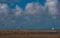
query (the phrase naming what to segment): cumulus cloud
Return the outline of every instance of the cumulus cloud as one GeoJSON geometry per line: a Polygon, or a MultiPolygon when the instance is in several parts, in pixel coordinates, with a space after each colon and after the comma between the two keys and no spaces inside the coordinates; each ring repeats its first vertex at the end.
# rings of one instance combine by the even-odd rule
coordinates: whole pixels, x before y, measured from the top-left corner
{"type": "Polygon", "coordinates": [[[11,9],[11,11],[9,10],[9,8],[7,4],[0,4],[0,14],[1,14],[5,16],[5,15],[10,15],[10,16],[7,16],[8,18],[5,17],[1,17],[1,20],[0,21],[6,25],[10,24],[11,25],[16,23],[17,26],[18,24],[20,25],[24,23],[24,24],[29,24],[32,25],[32,24],[37,24],[38,25],[39,24],[45,23],[48,22],[49,19],[48,18],[47,15],[49,15],[52,16],[53,18],[56,18],[57,14],[58,14],[58,9],[57,9],[57,1],[55,0],[52,1],[52,0],[46,0],[46,4],[45,4],[45,7],[44,7],[43,6],[39,4],[39,2],[31,2],[31,3],[27,3],[26,7],[25,8],[24,12],[23,9],[20,6],[16,5],[15,9],[11,9]],[[12,14],[10,14],[12,12],[12,14]],[[47,11],[46,10],[47,9],[47,11]],[[49,11],[47,12],[47,11],[49,11]],[[48,9],[47,9],[48,8],[48,9]],[[10,12],[10,13],[9,12],[10,12]],[[49,13],[49,14],[48,13],[49,13]],[[24,15],[23,15],[24,14],[24,15]]]}
{"type": "Polygon", "coordinates": [[[15,11],[15,16],[19,16],[23,15],[23,9],[17,5],[16,4],[15,11]]]}
{"type": "Polygon", "coordinates": [[[7,4],[4,4],[0,3],[0,18],[3,19],[1,18],[6,18],[8,15],[10,11],[9,12],[9,8],[7,4]]]}
{"type": "Polygon", "coordinates": [[[40,2],[30,2],[32,3],[28,3],[25,8],[25,15],[26,13],[29,17],[28,17],[31,23],[34,24],[38,24],[43,23],[46,19],[47,17],[46,16],[47,14],[44,7],[43,6],[38,3],[40,2]],[[29,16],[29,15],[30,15],[31,16],[29,16]],[[44,21],[43,22],[43,20],[44,20],[44,21]]]}
{"type": "MultiPolygon", "coordinates": [[[[16,5],[15,9],[10,9],[8,5],[9,4],[3,4],[5,3],[2,4],[1,2],[0,7],[0,25],[12,25],[16,23],[19,23],[18,21],[22,22],[20,21],[22,20],[23,22],[22,18],[23,19],[22,15],[23,17],[23,9],[21,8],[17,5],[16,5]]],[[[19,24],[15,24],[17,25],[19,24]]]]}
{"type": "Polygon", "coordinates": [[[48,25],[50,25],[53,26],[56,25],[56,26],[60,25],[60,17],[59,16],[60,16],[60,11],[59,11],[60,10],[60,7],[59,4],[60,4],[60,2],[58,2],[58,0],[46,0],[46,4],[45,4],[45,10],[49,11],[47,12],[50,18],[49,19],[47,23],[48,23],[48,25]],[[49,22],[49,23],[48,22],[49,22]]]}
{"type": "Polygon", "coordinates": [[[45,5],[48,9],[49,15],[53,16],[51,17],[55,19],[56,19],[58,14],[58,7],[57,9],[58,4],[57,6],[58,2],[57,0],[46,0],[46,4],[45,5]]]}
{"type": "Polygon", "coordinates": [[[0,2],[0,15],[4,14],[5,16],[8,15],[9,10],[7,9],[9,9],[7,4],[1,4],[0,2]]]}
{"type": "Polygon", "coordinates": [[[16,5],[14,10],[13,8],[12,11],[14,20],[11,21],[16,24],[13,25],[17,24],[15,25],[21,25],[22,24],[23,26],[24,20],[24,14],[23,16],[24,12],[23,10],[20,6],[16,5]]]}
{"type": "Polygon", "coordinates": [[[34,2],[36,3],[28,3],[25,8],[25,13],[28,14],[34,14],[39,12],[39,13],[43,12],[43,6],[40,6],[38,2],[34,2]]]}
{"type": "Polygon", "coordinates": [[[9,13],[9,8],[8,4],[0,3],[0,22],[1,24],[0,25],[7,24],[9,21],[8,17],[9,13]]]}

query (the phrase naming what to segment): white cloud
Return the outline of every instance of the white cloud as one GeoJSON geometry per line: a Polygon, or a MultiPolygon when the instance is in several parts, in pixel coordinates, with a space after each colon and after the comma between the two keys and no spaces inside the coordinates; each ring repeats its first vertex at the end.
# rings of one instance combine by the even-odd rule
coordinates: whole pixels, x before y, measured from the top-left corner
{"type": "Polygon", "coordinates": [[[23,9],[21,8],[17,5],[16,4],[15,10],[14,14],[15,12],[15,16],[19,16],[23,15],[23,9]]]}
{"type": "Polygon", "coordinates": [[[9,13],[9,9],[8,5],[3,3],[4,4],[0,3],[0,21],[2,21],[2,25],[3,24],[7,22],[8,24],[7,19],[9,21],[8,17],[9,13]]]}
{"type": "Polygon", "coordinates": [[[48,11],[50,16],[51,14],[52,18],[56,19],[58,17],[56,17],[58,14],[58,10],[57,6],[58,2],[57,0],[46,0],[46,2],[45,6],[48,7],[48,11]]]}
{"type": "Polygon", "coordinates": [[[32,3],[28,3],[25,8],[25,12],[29,17],[29,20],[27,21],[32,20],[30,22],[33,24],[39,24],[43,22],[46,20],[47,16],[46,18],[47,14],[44,7],[43,6],[38,3],[40,2],[30,2],[32,3]],[[32,16],[29,16],[30,14],[32,16]],[[32,17],[32,18],[31,19],[31,17],[32,17]],[[43,20],[44,20],[44,21],[43,21],[43,20]]]}
{"type": "Polygon", "coordinates": [[[60,21],[60,5],[59,7],[60,2],[57,1],[59,0],[46,0],[45,8],[48,12],[48,16],[49,14],[50,18],[48,18],[48,20],[47,24],[50,25],[59,25],[60,21]]]}
{"type": "Polygon", "coordinates": [[[58,1],[56,0],[45,0],[49,2],[54,1],[58,1]]]}
{"type": "Polygon", "coordinates": [[[30,14],[41,13],[43,12],[43,6],[40,6],[38,2],[33,3],[32,1],[32,3],[28,3],[25,8],[25,12],[26,14],[30,14]]]}
{"type": "Polygon", "coordinates": [[[3,15],[7,16],[9,11],[8,9],[9,9],[7,4],[4,4],[0,3],[0,15],[5,14],[3,15]]]}

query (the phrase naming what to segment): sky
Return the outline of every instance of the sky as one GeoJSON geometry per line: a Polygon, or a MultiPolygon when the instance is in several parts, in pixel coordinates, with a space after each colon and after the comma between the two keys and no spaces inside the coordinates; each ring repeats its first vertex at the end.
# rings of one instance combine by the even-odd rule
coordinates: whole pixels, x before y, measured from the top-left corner
{"type": "Polygon", "coordinates": [[[59,18],[60,14],[60,3],[59,5],[60,1],[60,0],[17,0],[17,2],[15,1],[3,1],[5,2],[1,1],[0,2],[0,28],[2,28],[6,29],[6,28],[10,29],[13,28],[11,29],[16,28],[32,28],[41,29],[42,27],[42,29],[46,28],[44,29],[56,28],[60,28],[60,16],[59,18]]]}
{"type": "MultiPolygon", "coordinates": [[[[37,0],[19,0],[19,3],[18,0],[16,1],[18,2],[14,1],[13,2],[5,1],[4,2],[2,1],[1,3],[8,3],[11,7],[15,7],[13,6],[17,4],[24,9],[24,7],[25,7],[27,3],[32,2],[37,2],[37,0]],[[12,4],[13,4],[13,5],[12,6],[12,4]]],[[[42,4],[43,5],[44,5],[45,1],[46,0],[39,0],[38,2],[42,4]]]]}

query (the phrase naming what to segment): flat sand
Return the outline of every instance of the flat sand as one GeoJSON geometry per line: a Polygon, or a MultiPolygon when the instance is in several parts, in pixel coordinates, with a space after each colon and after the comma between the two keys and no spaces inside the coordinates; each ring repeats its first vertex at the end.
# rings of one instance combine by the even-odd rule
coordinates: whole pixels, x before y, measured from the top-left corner
{"type": "Polygon", "coordinates": [[[28,30],[24,29],[26,30],[0,30],[0,38],[60,38],[60,32],[58,32],[54,30],[53,31],[49,30],[28,30]]]}

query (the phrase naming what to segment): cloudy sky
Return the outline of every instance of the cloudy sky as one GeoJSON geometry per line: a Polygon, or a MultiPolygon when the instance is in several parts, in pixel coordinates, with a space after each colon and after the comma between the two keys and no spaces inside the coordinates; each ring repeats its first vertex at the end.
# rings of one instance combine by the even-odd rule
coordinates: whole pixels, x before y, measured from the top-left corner
{"type": "Polygon", "coordinates": [[[1,1],[0,2],[0,28],[60,28],[60,16],[59,18],[60,14],[60,1],[58,0],[17,0],[17,2],[13,1],[3,1],[5,2],[1,1]]]}

